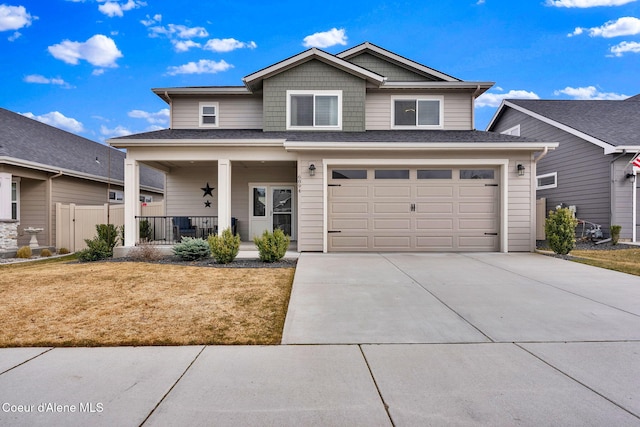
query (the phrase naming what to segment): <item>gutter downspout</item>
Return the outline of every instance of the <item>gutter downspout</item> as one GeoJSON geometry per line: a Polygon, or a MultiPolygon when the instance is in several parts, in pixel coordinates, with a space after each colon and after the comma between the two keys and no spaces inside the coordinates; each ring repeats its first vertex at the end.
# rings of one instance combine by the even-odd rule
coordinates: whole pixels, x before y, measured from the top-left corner
{"type": "Polygon", "coordinates": [[[53,216],[51,213],[53,200],[52,189],[53,186],[52,181],[57,178],[63,176],[63,171],[57,171],[59,172],[49,177],[48,184],[48,207],[47,211],[48,235],[48,245],[51,246],[53,242],[53,216]]]}
{"type": "MultiPolygon", "coordinates": [[[[614,164],[617,160],[621,158],[627,154],[627,150],[623,149],[622,153],[615,157],[610,161],[610,191],[609,195],[610,217],[610,226],[613,222],[612,198],[615,193],[614,186],[615,185],[614,172],[615,169],[614,164]]],[[[635,225],[636,221],[635,214],[636,205],[635,196],[635,191],[634,193],[632,203],[632,208],[634,213],[632,213],[632,235],[633,233],[632,241],[635,242],[635,225]]],[[[635,175],[634,177],[634,187],[635,185],[635,175]]]]}

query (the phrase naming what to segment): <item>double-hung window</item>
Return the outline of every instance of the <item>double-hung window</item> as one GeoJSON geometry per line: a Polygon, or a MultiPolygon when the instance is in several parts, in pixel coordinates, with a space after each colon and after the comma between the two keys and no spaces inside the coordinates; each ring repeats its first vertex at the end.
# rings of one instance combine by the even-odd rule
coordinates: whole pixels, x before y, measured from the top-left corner
{"type": "Polygon", "coordinates": [[[416,128],[435,129],[443,127],[443,97],[392,97],[392,128],[409,129],[416,128]]]}
{"type": "Polygon", "coordinates": [[[201,127],[219,127],[219,106],[217,102],[199,102],[199,114],[200,118],[199,125],[201,127]]]}
{"type": "Polygon", "coordinates": [[[342,91],[322,90],[313,91],[301,90],[291,90],[287,92],[287,129],[294,130],[320,130],[324,129],[339,130],[342,128],[342,91]]]}

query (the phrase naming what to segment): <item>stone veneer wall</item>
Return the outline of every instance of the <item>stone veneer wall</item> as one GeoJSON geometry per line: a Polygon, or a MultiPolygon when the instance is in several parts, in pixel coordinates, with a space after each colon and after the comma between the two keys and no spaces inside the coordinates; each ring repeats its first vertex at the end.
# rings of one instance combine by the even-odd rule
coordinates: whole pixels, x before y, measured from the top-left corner
{"type": "Polygon", "coordinates": [[[11,251],[15,251],[17,248],[18,228],[19,222],[15,220],[0,219],[0,253],[5,252],[11,251]]]}

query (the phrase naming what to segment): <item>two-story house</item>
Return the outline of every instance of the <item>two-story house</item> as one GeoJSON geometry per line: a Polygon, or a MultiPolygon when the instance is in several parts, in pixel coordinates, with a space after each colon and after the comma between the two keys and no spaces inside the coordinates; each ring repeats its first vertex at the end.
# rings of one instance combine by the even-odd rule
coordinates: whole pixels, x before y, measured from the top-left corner
{"type": "MultiPolygon", "coordinates": [[[[535,247],[535,158],[557,144],[509,135],[474,130],[474,100],[492,86],[491,82],[463,81],[366,42],[335,55],[313,48],[245,76],[243,86],[157,88],[152,91],[170,105],[171,119],[170,129],[110,139],[111,146],[128,149],[125,164],[125,250],[137,243],[138,166],[143,163],[166,172],[166,230],[180,217],[198,223],[207,233],[229,227],[234,221],[243,240],[280,227],[295,240],[299,251],[532,251],[535,247]]],[[[167,230],[165,237],[168,242],[172,234],[167,230]]]]}

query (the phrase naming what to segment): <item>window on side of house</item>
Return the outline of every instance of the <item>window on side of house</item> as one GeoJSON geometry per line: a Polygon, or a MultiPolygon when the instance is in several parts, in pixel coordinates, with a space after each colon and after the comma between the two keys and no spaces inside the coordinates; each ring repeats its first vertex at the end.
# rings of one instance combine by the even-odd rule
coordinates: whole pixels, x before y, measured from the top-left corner
{"type": "Polygon", "coordinates": [[[342,127],[342,91],[329,91],[325,90],[315,91],[308,91],[304,90],[296,91],[287,91],[287,129],[292,130],[320,130],[324,129],[333,130],[340,130],[342,127]]]}
{"type": "Polygon", "coordinates": [[[11,184],[11,219],[15,220],[19,220],[19,212],[20,214],[19,205],[19,182],[14,180],[11,184]]]}
{"type": "Polygon", "coordinates": [[[443,97],[421,97],[417,98],[401,97],[392,97],[392,127],[402,129],[422,128],[427,129],[443,128],[443,97]]]}
{"type": "Polygon", "coordinates": [[[541,190],[555,188],[557,187],[557,171],[552,173],[546,174],[536,176],[536,190],[541,190]]]}
{"type": "Polygon", "coordinates": [[[515,136],[520,136],[520,126],[519,124],[517,125],[512,127],[501,132],[499,133],[503,134],[515,136]]]}
{"type": "Polygon", "coordinates": [[[219,104],[216,102],[201,102],[199,105],[199,114],[200,118],[199,127],[219,127],[219,104]]]}
{"type": "Polygon", "coordinates": [[[124,192],[119,190],[109,190],[109,202],[112,203],[123,203],[124,199],[124,192]]]}

